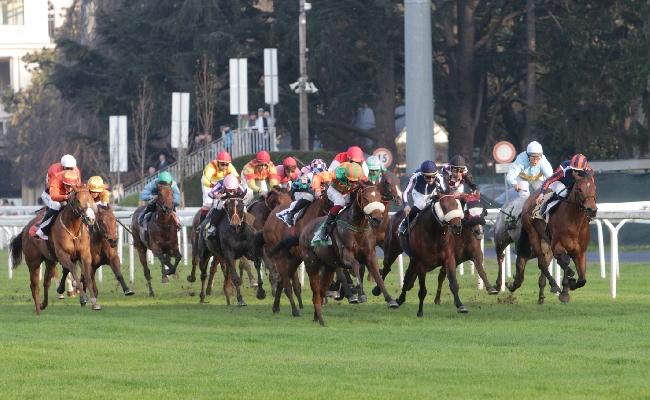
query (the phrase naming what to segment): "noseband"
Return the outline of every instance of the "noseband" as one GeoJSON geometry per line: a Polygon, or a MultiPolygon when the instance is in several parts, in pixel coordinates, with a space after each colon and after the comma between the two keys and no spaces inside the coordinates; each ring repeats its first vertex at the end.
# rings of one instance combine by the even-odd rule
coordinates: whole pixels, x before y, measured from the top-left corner
{"type": "MultiPolygon", "coordinates": [[[[88,226],[90,226],[90,220],[88,216],[87,217],[85,213],[87,210],[93,208],[89,205],[86,206],[86,207],[79,209],[70,202],[70,205],[74,215],[82,220],[82,222],[88,226]]],[[[79,208],[81,205],[79,200],[77,196],[75,191],[74,201],[78,204],[79,208]]]]}
{"type": "MultiPolygon", "coordinates": [[[[244,212],[242,216],[240,218],[238,214],[237,214],[236,207],[232,216],[228,215],[228,220],[230,225],[233,226],[239,226],[243,223],[245,219],[246,210],[244,207],[244,212]],[[232,224],[232,218],[236,217],[234,216],[238,216],[241,222],[237,225],[232,224]]],[[[241,201],[243,205],[243,199],[239,198],[229,198],[231,199],[227,199],[227,201],[223,203],[227,213],[228,214],[229,207],[230,201],[241,201]]]]}
{"type": "MultiPolygon", "coordinates": [[[[593,198],[595,203],[597,203],[596,196],[592,195],[588,195],[584,197],[581,197],[579,191],[575,187],[575,183],[572,190],[577,200],[577,202],[566,199],[559,199],[562,201],[568,202],[576,205],[578,209],[586,214],[589,221],[593,220],[592,219],[589,214],[587,207],[585,207],[585,203],[588,198],[593,198]]],[[[580,179],[581,180],[588,178],[587,176],[580,179]]],[[[576,184],[578,181],[576,179],[576,184]]]]}
{"type": "Polygon", "coordinates": [[[117,246],[118,239],[113,239],[109,238],[108,234],[104,231],[102,227],[99,223],[99,214],[97,218],[96,218],[94,226],[96,226],[97,230],[100,234],[109,244],[113,248],[117,246]]]}
{"type": "Polygon", "coordinates": [[[450,197],[455,197],[452,195],[442,195],[437,203],[431,202],[432,211],[437,221],[443,226],[450,226],[450,221],[456,218],[463,220],[464,214],[462,210],[458,209],[453,209],[446,213],[442,210],[442,206],[440,202],[441,198],[450,197]]]}

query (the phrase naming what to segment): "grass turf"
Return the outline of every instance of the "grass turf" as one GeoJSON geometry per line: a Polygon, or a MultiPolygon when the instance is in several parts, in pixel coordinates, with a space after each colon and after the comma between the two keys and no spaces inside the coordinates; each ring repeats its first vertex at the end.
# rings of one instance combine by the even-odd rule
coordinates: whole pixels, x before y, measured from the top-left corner
{"type": "MultiPolygon", "coordinates": [[[[3,271],[0,283],[0,392],[3,398],[277,398],[328,398],[332,396],[352,396],[360,398],[576,398],[649,398],[650,351],[647,264],[622,264],[616,300],[609,297],[609,279],[600,279],[597,264],[589,264],[586,287],[572,293],[571,303],[562,304],[549,293],[544,306],[537,306],[537,272],[534,263],[528,265],[528,281],[513,295],[502,293],[492,297],[476,289],[476,275],[459,276],[461,297],[470,314],[457,314],[446,283],[440,307],[433,304],[437,272],[427,274],[428,289],[423,318],[417,318],[417,282],[401,309],[389,310],[382,298],[369,295],[372,283],[365,283],[370,302],[355,306],[331,300],[324,308],[325,329],[312,322],[311,291],[304,287],[302,318],[293,318],[284,294],[280,314],[272,314],[270,296],[260,302],[246,283],[243,292],[248,308],[227,307],[221,291],[221,275],[207,304],[199,304],[200,282],[189,284],[185,279],[190,267],[182,267],[181,278],[163,286],[158,268],[153,273],[156,298],[149,298],[140,266],[136,267],[133,297],[124,297],[109,268],[104,268],[104,281],[99,283],[101,311],[79,306],[78,298],[59,300],[50,291],[50,305],[39,318],[34,312],[26,265],[18,266],[11,281],[3,271]]],[[[396,266],[386,282],[393,297],[398,295],[396,266]]],[[[493,281],[497,275],[493,259],[488,261],[488,275],[493,281]]],[[[0,252],[0,270],[6,271],[7,250],[0,252]]]]}

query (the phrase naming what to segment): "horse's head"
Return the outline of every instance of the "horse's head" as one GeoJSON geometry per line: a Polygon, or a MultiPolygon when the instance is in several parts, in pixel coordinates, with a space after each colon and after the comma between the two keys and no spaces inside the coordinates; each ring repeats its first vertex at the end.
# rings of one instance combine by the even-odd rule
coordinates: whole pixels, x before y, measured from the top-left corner
{"type": "Polygon", "coordinates": [[[156,204],[159,210],[160,210],[167,215],[172,213],[174,209],[173,189],[172,189],[171,185],[158,184],[158,194],[156,198],[156,204]]]}
{"type": "Polygon", "coordinates": [[[379,183],[377,186],[381,192],[382,200],[392,200],[397,206],[401,206],[403,203],[402,198],[401,183],[398,177],[393,173],[389,171],[385,171],[383,174],[379,183]]]}
{"type": "Polygon", "coordinates": [[[447,194],[441,196],[439,201],[434,204],[434,211],[439,221],[444,225],[448,225],[454,235],[460,235],[462,231],[462,220],[464,216],[460,202],[453,195],[447,194]]]}
{"type": "Polygon", "coordinates": [[[96,206],[92,197],[87,187],[85,186],[80,187],[72,186],[72,190],[69,195],[68,204],[76,216],[82,219],[83,223],[91,227],[95,222],[96,217],[94,210],[96,206]]]}
{"type": "Polygon", "coordinates": [[[236,232],[240,230],[246,221],[246,212],[244,204],[243,199],[237,198],[228,198],[223,202],[223,206],[226,211],[228,218],[229,223],[232,229],[236,232]]]}
{"type": "Polygon", "coordinates": [[[118,242],[117,231],[117,220],[110,207],[98,206],[98,211],[95,226],[100,234],[109,244],[113,248],[117,247],[118,242]]]}
{"type": "Polygon", "coordinates": [[[383,214],[385,210],[385,206],[381,201],[381,195],[377,187],[373,186],[367,186],[363,187],[359,187],[356,192],[356,202],[358,206],[369,220],[370,225],[372,228],[376,228],[380,226],[383,220],[383,214]]]}
{"type": "Polygon", "coordinates": [[[464,214],[465,212],[464,222],[465,226],[470,229],[474,237],[478,240],[482,240],[484,236],[485,215],[487,215],[487,211],[476,197],[472,196],[468,196],[465,201],[464,214]]]}
{"type": "Polygon", "coordinates": [[[576,180],[571,193],[572,198],[571,200],[577,204],[579,209],[585,213],[590,221],[595,218],[597,213],[596,194],[596,186],[593,177],[593,171],[576,171],[578,177],[576,180]]]}
{"type": "Polygon", "coordinates": [[[267,205],[272,211],[276,207],[280,205],[289,204],[292,202],[291,196],[286,192],[286,189],[279,186],[275,186],[269,191],[269,195],[266,200],[267,205]]]}

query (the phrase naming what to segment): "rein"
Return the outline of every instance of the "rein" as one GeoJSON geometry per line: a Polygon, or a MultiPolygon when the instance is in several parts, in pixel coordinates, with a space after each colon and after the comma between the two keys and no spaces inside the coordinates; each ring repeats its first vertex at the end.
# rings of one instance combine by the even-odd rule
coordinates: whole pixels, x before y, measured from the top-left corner
{"type": "Polygon", "coordinates": [[[61,213],[58,219],[61,225],[64,229],[73,239],[73,241],[75,241],[82,237],[83,233],[83,224],[80,225],[80,229],[78,235],[76,236],[72,234],[63,222],[62,213],[61,213]]]}
{"type": "MultiPolygon", "coordinates": [[[[237,216],[240,218],[240,221],[245,222],[245,217],[243,218],[238,216],[237,212],[235,207],[235,210],[232,216],[232,217],[228,215],[228,220],[230,225],[233,226],[232,221],[231,223],[233,217],[237,216]]],[[[230,198],[226,200],[241,201],[243,202],[243,199],[237,198],[230,198]]],[[[228,207],[225,202],[224,204],[224,208],[228,208],[228,207]]],[[[246,214],[245,207],[244,209],[244,215],[246,214]]]]}
{"type": "Polygon", "coordinates": [[[361,232],[366,233],[371,232],[372,228],[369,224],[367,228],[364,229],[360,228],[359,228],[344,221],[336,219],[336,224],[340,225],[350,230],[358,233],[361,232]]]}
{"type": "Polygon", "coordinates": [[[111,239],[109,238],[107,233],[103,230],[101,225],[99,223],[99,217],[95,219],[95,224],[92,226],[96,226],[96,228],[98,232],[110,245],[117,244],[117,238],[115,239],[111,239]]]}

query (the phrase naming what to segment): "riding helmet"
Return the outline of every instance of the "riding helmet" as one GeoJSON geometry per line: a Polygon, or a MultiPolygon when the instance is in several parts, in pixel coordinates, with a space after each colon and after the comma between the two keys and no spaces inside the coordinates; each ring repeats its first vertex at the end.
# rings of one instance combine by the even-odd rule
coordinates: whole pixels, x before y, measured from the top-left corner
{"type": "Polygon", "coordinates": [[[76,160],[72,155],[68,154],[66,154],[61,158],[60,162],[63,168],[69,168],[71,169],[76,167],[77,165],[76,160]]]}
{"type": "Polygon", "coordinates": [[[532,141],[532,142],[528,144],[526,151],[528,156],[532,156],[541,157],[543,153],[542,145],[536,141],[532,141]]]}
{"type": "Polygon", "coordinates": [[[160,183],[167,184],[171,184],[173,179],[172,175],[168,171],[164,171],[160,173],[157,180],[160,183]]]}
{"type": "Polygon", "coordinates": [[[226,151],[221,151],[217,156],[217,162],[224,163],[230,163],[232,160],[232,158],[230,154],[226,151]]]}
{"type": "Polygon", "coordinates": [[[348,149],[347,154],[348,160],[359,163],[362,163],[364,160],[363,152],[360,147],[356,146],[353,146],[348,149]]]}
{"type": "Polygon", "coordinates": [[[457,155],[451,159],[450,164],[453,168],[466,168],[466,161],[463,156],[457,155]]]}
{"type": "Polygon", "coordinates": [[[327,169],[327,165],[324,160],[320,159],[313,159],[310,165],[311,171],[314,171],[318,169],[322,170],[326,170],[327,169]]]}
{"type": "Polygon", "coordinates": [[[381,162],[378,157],[377,157],[373,155],[368,158],[366,162],[369,170],[380,170],[382,165],[381,162]]]}
{"type": "Polygon", "coordinates": [[[62,182],[66,185],[78,185],[80,179],[79,175],[76,171],[72,170],[66,170],[63,174],[61,178],[62,182]]]}
{"type": "Polygon", "coordinates": [[[345,168],[345,176],[347,180],[351,182],[355,182],[359,180],[363,175],[363,171],[362,169],[358,164],[354,163],[349,163],[345,168]]]}
{"type": "Polygon", "coordinates": [[[229,190],[234,190],[238,188],[239,186],[239,182],[238,177],[232,174],[228,174],[224,179],[223,183],[225,188],[229,190]]]}
{"type": "Polygon", "coordinates": [[[283,161],[283,165],[289,167],[297,167],[297,163],[296,160],[292,157],[288,157],[283,161]]]}
{"type": "Polygon", "coordinates": [[[587,166],[588,165],[586,156],[582,154],[575,154],[571,160],[570,167],[575,170],[584,170],[587,166]]]}
{"type": "Polygon", "coordinates": [[[259,152],[258,152],[255,160],[260,163],[267,163],[271,162],[271,158],[269,153],[266,151],[261,151],[259,152]]]}
{"type": "Polygon", "coordinates": [[[420,172],[424,174],[433,174],[438,172],[438,169],[436,165],[433,161],[427,160],[422,163],[420,168],[420,172]]]}
{"type": "Polygon", "coordinates": [[[105,188],[105,186],[103,180],[100,176],[93,176],[89,178],[88,183],[88,188],[90,192],[102,192],[105,188]]]}

